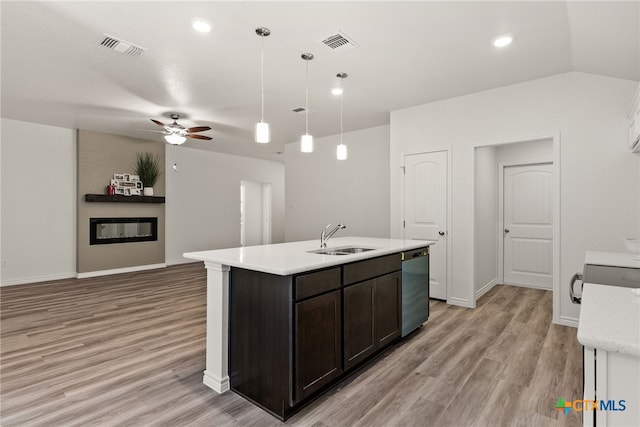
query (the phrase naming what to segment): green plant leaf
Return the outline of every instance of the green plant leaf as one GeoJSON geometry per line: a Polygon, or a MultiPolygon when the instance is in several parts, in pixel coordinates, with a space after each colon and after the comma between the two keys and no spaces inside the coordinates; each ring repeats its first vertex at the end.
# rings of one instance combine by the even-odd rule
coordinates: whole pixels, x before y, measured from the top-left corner
{"type": "Polygon", "coordinates": [[[161,174],[159,158],[150,153],[146,152],[144,153],[137,153],[136,162],[133,167],[134,172],[138,175],[143,183],[144,187],[153,187],[160,175],[161,174]]]}

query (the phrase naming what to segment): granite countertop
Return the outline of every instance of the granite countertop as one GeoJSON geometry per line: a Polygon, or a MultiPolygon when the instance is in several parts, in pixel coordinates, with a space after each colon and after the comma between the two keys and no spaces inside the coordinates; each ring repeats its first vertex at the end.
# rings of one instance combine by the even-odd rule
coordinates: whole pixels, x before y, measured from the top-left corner
{"type": "Polygon", "coordinates": [[[585,346],[628,355],[640,358],[640,289],[634,289],[614,286],[585,283],[582,296],[582,302],[577,337],[579,342],[585,346]]]}
{"type": "Polygon", "coordinates": [[[640,268],[640,260],[633,259],[639,256],[638,254],[630,253],[597,252],[589,251],[585,253],[585,264],[595,265],[612,266],[632,268],[640,268]]]}
{"type": "Polygon", "coordinates": [[[425,247],[436,243],[435,241],[373,238],[361,237],[341,237],[329,239],[326,249],[354,246],[376,249],[370,251],[347,255],[327,255],[308,253],[308,251],[321,249],[319,239],[304,241],[214,250],[185,253],[182,255],[186,258],[279,275],[289,275],[337,265],[403,251],[425,247]]]}

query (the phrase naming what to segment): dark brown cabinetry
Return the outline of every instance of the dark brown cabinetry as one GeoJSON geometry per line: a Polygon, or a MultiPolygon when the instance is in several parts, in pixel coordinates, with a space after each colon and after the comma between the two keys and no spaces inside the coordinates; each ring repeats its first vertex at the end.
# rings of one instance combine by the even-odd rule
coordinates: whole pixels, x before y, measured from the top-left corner
{"type": "Polygon", "coordinates": [[[400,308],[401,298],[401,272],[395,272],[377,278],[375,282],[374,309],[376,348],[382,348],[392,341],[399,337],[401,333],[401,312],[400,308]]]}
{"type": "Polygon", "coordinates": [[[342,372],[341,355],[342,351],[341,340],[341,293],[339,289],[331,292],[302,301],[295,304],[295,333],[294,344],[296,396],[296,401],[302,400],[333,380],[342,372]]]}
{"type": "Polygon", "coordinates": [[[401,289],[400,280],[401,276],[399,272],[395,272],[368,280],[344,288],[344,367],[346,371],[361,362],[392,341],[400,336],[401,328],[400,296],[401,289]]]}
{"type": "Polygon", "coordinates": [[[369,280],[344,288],[344,366],[346,371],[373,354],[375,350],[376,346],[374,331],[374,294],[375,280],[369,280]]]}
{"type": "Polygon", "coordinates": [[[341,378],[346,370],[354,367],[400,336],[400,254],[394,254],[315,271],[289,276],[281,276],[232,267],[230,275],[229,366],[231,389],[283,420],[287,418],[321,391],[341,378]]]}
{"type": "Polygon", "coordinates": [[[342,324],[341,267],[324,270],[296,276],[295,284],[294,331],[293,335],[294,347],[294,360],[295,401],[301,401],[334,379],[343,372],[341,360],[342,350],[341,328],[342,324]]]}

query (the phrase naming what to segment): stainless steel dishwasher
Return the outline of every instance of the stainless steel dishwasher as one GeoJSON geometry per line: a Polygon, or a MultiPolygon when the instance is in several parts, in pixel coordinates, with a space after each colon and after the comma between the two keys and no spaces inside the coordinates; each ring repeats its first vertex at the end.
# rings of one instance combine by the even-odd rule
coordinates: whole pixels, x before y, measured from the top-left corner
{"type": "Polygon", "coordinates": [[[404,337],[427,321],[429,314],[429,247],[408,251],[402,253],[402,329],[401,336],[404,337]]]}

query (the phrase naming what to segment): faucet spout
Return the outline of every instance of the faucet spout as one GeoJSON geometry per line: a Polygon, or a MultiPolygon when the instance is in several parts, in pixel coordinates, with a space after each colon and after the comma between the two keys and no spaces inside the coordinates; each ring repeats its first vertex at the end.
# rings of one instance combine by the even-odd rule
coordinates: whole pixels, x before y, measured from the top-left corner
{"type": "Polygon", "coordinates": [[[327,231],[331,225],[329,223],[321,233],[321,248],[325,248],[328,240],[331,237],[339,230],[341,229],[345,229],[347,227],[343,223],[339,223],[339,224],[329,231],[327,231]]]}

